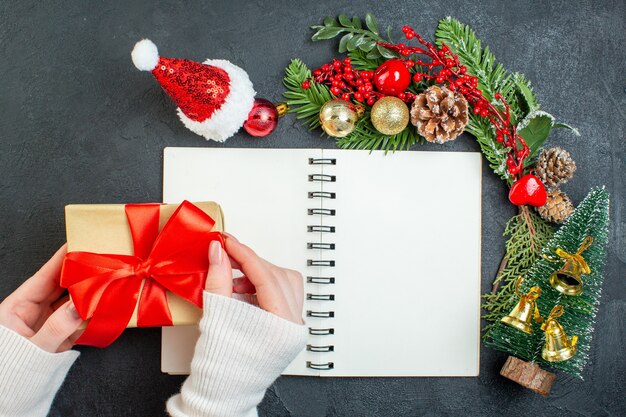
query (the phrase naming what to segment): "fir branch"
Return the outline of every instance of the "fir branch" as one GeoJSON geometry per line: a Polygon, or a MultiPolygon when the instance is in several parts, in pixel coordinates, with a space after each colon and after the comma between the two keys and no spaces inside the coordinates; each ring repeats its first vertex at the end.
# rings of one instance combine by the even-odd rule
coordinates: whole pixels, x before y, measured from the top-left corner
{"type": "Polygon", "coordinates": [[[300,59],[292,59],[288,67],[286,68],[283,83],[287,90],[283,94],[290,108],[289,113],[295,113],[297,119],[302,119],[303,123],[309,126],[310,131],[320,126],[319,115],[321,106],[333,97],[329,90],[325,85],[311,82],[309,89],[303,89],[302,83],[311,78],[311,72],[306,65],[300,59]]]}
{"type": "MultiPolygon", "coordinates": [[[[510,106],[511,118],[514,124],[531,111],[537,110],[539,106],[536,99],[529,81],[520,73],[508,74],[501,64],[495,64],[495,57],[488,47],[482,48],[481,42],[470,27],[453,18],[449,17],[440,21],[436,31],[436,42],[438,46],[446,45],[456,54],[469,73],[477,77],[479,81],[478,85],[485,97],[497,108],[500,104],[495,99],[496,92],[500,92],[510,106]]],[[[512,178],[508,171],[506,163],[507,153],[503,147],[495,140],[495,132],[488,120],[477,115],[471,114],[466,130],[475,136],[492,170],[501,178],[511,184],[512,178]]]]}
{"type": "MultiPolygon", "coordinates": [[[[334,98],[327,86],[311,81],[308,89],[302,88],[302,83],[311,78],[311,72],[301,60],[293,59],[285,71],[284,84],[287,89],[283,94],[290,108],[289,112],[296,114],[297,119],[301,119],[312,130],[320,126],[319,113],[322,106],[328,101],[334,98]]],[[[345,137],[336,139],[339,148],[350,149],[382,150],[387,151],[407,150],[413,145],[424,140],[413,127],[408,127],[398,134],[390,136],[382,134],[375,129],[368,112],[358,121],[354,131],[345,137]]]]}
{"type": "Polygon", "coordinates": [[[488,312],[482,317],[492,323],[484,328],[486,334],[502,316],[507,313],[515,299],[514,283],[519,276],[524,276],[528,270],[539,258],[542,250],[554,233],[554,229],[545,221],[535,213],[529,210],[527,206],[520,206],[520,213],[510,219],[505,226],[504,236],[510,236],[506,243],[503,266],[494,280],[492,292],[483,295],[484,303],[482,307],[488,312]]]}

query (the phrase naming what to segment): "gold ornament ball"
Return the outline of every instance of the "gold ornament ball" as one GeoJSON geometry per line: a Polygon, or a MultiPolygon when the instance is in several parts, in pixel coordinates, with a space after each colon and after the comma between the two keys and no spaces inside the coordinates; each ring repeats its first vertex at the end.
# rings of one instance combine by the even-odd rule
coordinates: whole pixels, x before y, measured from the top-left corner
{"type": "Polygon", "coordinates": [[[351,133],[355,128],[358,117],[355,107],[353,104],[347,101],[339,99],[335,99],[327,102],[320,108],[320,120],[322,129],[330,136],[339,138],[344,137],[351,133]]]}
{"type": "Polygon", "coordinates": [[[407,105],[400,99],[396,97],[388,96],[377,101],[372,107],[370,116],[373,126],[381,133],[387,135],[394,135],[400,133],[408,125],[410,116],[407,105]]]}

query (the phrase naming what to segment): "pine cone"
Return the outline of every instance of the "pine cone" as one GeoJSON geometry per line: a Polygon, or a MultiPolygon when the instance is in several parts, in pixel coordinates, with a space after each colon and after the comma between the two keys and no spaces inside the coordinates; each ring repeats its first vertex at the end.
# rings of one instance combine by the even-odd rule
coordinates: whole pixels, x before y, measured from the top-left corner
{"type": "Polygon", "coordinates": [[[535,208],[539,214],[544,220],[554,223],[563,223],[574,210],[573,204],[569,197],[563,192],[557,188],[548,192],[546,205],[535,208]]]}
{"type": "Polygon", "coordinates": [[[576,165],[567,151],[559,147],[552,147],[554,148],[543,149],[538,158],[535,169],[537,175],[547,187],[553,188],[565,183],[572,177],[576,169],[576,165]]]}
{"type": "Polygon", "coordinates": [[[433,85],[417,96],[411,107],[411,123],[417,127],[418,133],[431,142],[442,143],[454,139],[462,133],[468,121],[468,103],[464,96],[458,92],[454,92],[445,87],[433,85]]]}

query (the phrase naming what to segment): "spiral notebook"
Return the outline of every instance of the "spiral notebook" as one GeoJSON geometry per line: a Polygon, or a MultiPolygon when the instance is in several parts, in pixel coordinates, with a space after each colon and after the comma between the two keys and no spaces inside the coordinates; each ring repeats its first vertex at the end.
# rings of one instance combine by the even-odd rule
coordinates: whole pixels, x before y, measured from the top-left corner
{"type": "MultiPolygon", "coordinates": [[[[304,317],[309,333],[308,345],[284,371],[285,375],[336,376],[477,376],[479,368],[481,209],[481,157],[479,153],[453,152],[404,152],[392,154],[332,149],[258,149],[166,148],[164,152],[164,203],[177,203],[183,200],[219,202],[224,211],[226,229],[273,263],[300,271],[304,278],[304,317]]],[[[173,374],[188,374],[198,329],[193,326],[162,328],[162,371],[173,374]]]]}

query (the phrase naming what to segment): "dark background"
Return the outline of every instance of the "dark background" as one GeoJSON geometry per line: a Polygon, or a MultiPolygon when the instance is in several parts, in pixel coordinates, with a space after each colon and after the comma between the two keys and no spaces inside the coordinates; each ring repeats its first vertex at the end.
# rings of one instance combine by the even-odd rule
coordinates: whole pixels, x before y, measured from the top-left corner
{"type": "MultiPolygon", "coordinates": [[[[626,98],[625,1],[544,2],[450,1],[337,2],[330,0],[299,2],[228,1],[220,2],[119,2],[3,1],[0,5],[0,240],[0,300],[9,294],[65,241],[63,207],[69,203],[115,203],[161,201],[162,151],[165,146],[221,146],[187,131],[174,113],[175,107],[149,74],[137,71],[129,58],[133,44],[142,37],[152,38],[164,56],[202,60],[208,57],[227,59],[247,70],[259,96],[276,101],[281,98],[283,69],[292,57],[300,57],[313,68],[329,60],[336,52],[335,41],[311,43],[309,25],[319,23],[325,15],[375,13],[380,27],[393,26],[398,40],[400,27],[406,22],[431,40],[438,20],[451,15],[473,26],[478,35],[508,69],[525,73],[533,82],[543,109],[581,130],[578,138],[562,130],[553,132],[549,143],[569,149],[578,164],[577,176],[564,188],[577,204],[592,186],[605,184],[612,195],[610,246],[602,303],[599,310],[590,363],[582,381],[560,374],[548,400],[498,376],[506,355],[483,348],[479,378],[353,378],[335,379],[282,377],[273,385],[259,409],[262,416],[330,416],[509,415],[590,416],[625,415],[626,356],[624,318],[626,313],[624,179],[626,98]]],[[[82,353],[53,405],[51,416],[163,416],[165,399],[177,392],[184,378],[160,374],[160,329],[127,330],[117,343],[106,349],[78,348],[82,353]]],[[[489,289],[504,249],[502,230],[515,209],[508,203],[505,185],[485,167],[483,175],[483,291],[489,289]]],[[[292,116],[282,120],[277,131],[268,138],[254,139],[241,132],[225,143],[226,147],[332,147],[334,143],[306,130],[292,116]]],[[[415,150],[480,150],[471,137],[466,135],[449,144],[415,146],[415,150]]]]}

